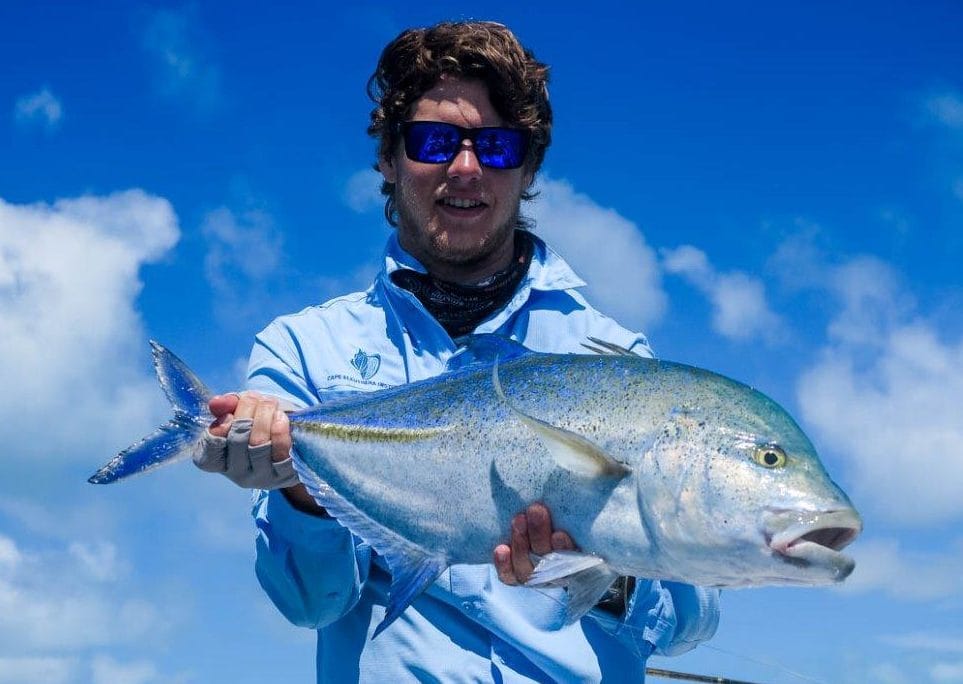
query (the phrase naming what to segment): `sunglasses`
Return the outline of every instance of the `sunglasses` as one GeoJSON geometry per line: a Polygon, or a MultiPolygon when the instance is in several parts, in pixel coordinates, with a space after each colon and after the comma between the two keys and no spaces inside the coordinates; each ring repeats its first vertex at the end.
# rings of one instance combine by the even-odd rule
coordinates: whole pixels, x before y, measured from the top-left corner
{"type": "Polygon", "coordinates": [[[528,148],[529,132],[525,130],[503,127],[466,128],[447,123],[428,121],[408,121],[401,124],[400,128],[404,141],[406,157],[414,161],[432,164],[450,163],[461,149],[462,141],[466,139],[471,141],[473,151],[481,165],[497,169],[515,169],[523,165],[528,148]]]}

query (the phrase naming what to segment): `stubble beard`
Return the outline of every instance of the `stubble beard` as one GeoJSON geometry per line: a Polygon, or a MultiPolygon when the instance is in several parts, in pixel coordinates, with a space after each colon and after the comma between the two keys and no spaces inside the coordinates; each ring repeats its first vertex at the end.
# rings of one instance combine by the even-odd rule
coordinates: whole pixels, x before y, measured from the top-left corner
{"type": "Polygon", "coordinates": [[[400,186],[396,186],[396,204],[399,220],[398,228],[400,236],[410,236],[413,244],[405,244],[409,241],[402,237],[402,246],[423,262],[426,256],[437,262],[469,271],[478,266],[483,264],[508,241],[513,244],[512,239],[515,229],[524,227],[520,212],[520,199],[516,202],[514,210],[507,220],[483,237],[482,241],[455,248],[447,240],[450,231],[436,230],[429,233],[425,226],[420,226],[417,218],[404,200],[403,191],[400,186]]]}

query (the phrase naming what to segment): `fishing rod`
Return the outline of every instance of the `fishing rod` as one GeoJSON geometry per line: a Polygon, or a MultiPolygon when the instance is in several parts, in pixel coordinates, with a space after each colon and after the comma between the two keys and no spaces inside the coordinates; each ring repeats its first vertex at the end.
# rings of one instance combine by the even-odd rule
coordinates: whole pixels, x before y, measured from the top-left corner
{"type": "Polygon", "coordinates": [[[646,667],[646,675],[659,678],[718,684],[754,684],[743,680],[736,680],[728,678],[693,674],[674,671],[650,667],[646,667]]]}

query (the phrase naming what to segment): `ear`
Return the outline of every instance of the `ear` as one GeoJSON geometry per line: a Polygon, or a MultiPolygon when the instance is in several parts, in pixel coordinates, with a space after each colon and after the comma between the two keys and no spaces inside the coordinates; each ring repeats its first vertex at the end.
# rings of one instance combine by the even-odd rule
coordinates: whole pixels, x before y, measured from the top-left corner
{"type": "Polygon", "coordinates": [[[378,166],[380,171],[387,182],[392,184],[396,183],[397,175],[393,159],[382,157],[379,159],[378,166]]]}

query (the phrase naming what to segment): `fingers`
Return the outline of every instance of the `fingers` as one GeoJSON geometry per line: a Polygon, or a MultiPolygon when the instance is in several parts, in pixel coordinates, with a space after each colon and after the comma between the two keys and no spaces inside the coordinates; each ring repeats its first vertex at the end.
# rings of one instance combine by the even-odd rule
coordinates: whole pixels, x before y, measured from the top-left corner
{"type": "Polygon", "coordinates": [[[551,536],[551,542],[552,550],[557,551],[572,551],[576,550],[575,544],[567,533],[563,531],[554,531],[551,536]]]}
{"type": "Polygon", "coordinates": [[[233,413],[240,399],[240,394],[235,392],[213,396],[208,403],[209,410],[216,418],[227,413],[233,413]]]}
{"type": "Polygon", "coordinates": [[[526,514],[522,513],[517,515],[513,518],[511,527],[512,533],[510,542],[512,571],[518,582],[523,583],[527,580],[534,568],[530,557],[531,547],[526,514]]]}
{"type": "Polygon", "coordinates": [[[226,437],[234,420],[241,419],[252,420],[251,439],[250,445],[254,446],[270,442],[274,414],[278,406],[277,398],[263,396],[256,392],[246,391],[242,393],[230,393],[213,397],[209,403],[209,408],[216,419],[209,428],[212,435],[219,437],[226,437]]]}
{"type": "MultiPolygon", "coordinates": [[[[269,443],[271,440],[273,425],[278,408],[278,403],[276,398],[272,397],[265,397],[257,399],[253,409],[252,422],[253,420],[250,438],[250,443],[251,447],[269,443]]],[[[240,412],[237,417],[241,417],[240,412]]]]}
{"type": "Polygon", "coordinates": [[[280,410],[276,410],[272,419],[270,434],[270,439],[272,446],[272,461],[277,462],[284,461],[290,458],[290,453],[292,445],[292,440],[290,430],[290,425],[287,414],[280,410]]]}
{"type": "Polygon", "coordinates": [[[287,415],[279,407],[279,400],[275,397],[261,395],[255,392],[245,392],[240,394],[220,395],[211,399],[209,406],[215,418],[194,459],[195,464],[203,470],[221,473],[242,487],[266,489],[274,489],[294,486],[299,482],[290,455],[292,442],[287,415]]]}
{"type": "Polygon", "coordinates": [[[527,509],[525,515],[527,522],[527,530],[531,551],[539,555],[545,555],[554,549],[551,542],[552,532],[552,526],[550,514],[547,508],[542,503],[533,503],[527,509]]]}
{"type": "Polygon", "coordinates": [[[511,549],[508,545],[502,544],[495,548],[493,556],[493,560],[499,579],[504,583],[508,585],[516,585],[519,583],[514,573],[511,559],[512,555],[511,549]]]}
{"type": "Polygon", "coordinates": [[[502,544],[496,547],[493,554],[493,562],[500,580],[505,584],[512,585],[524,584],[530,577],[534,569],[532,554],[545,555],[553,551],[569,551],[577,549],[574,542],[566,532],[559,530],[553,530],[550,512],[544,504],[534,502],[522,513],[516,514],[511,523],[511,537],[508,544],[502,544]]]}

